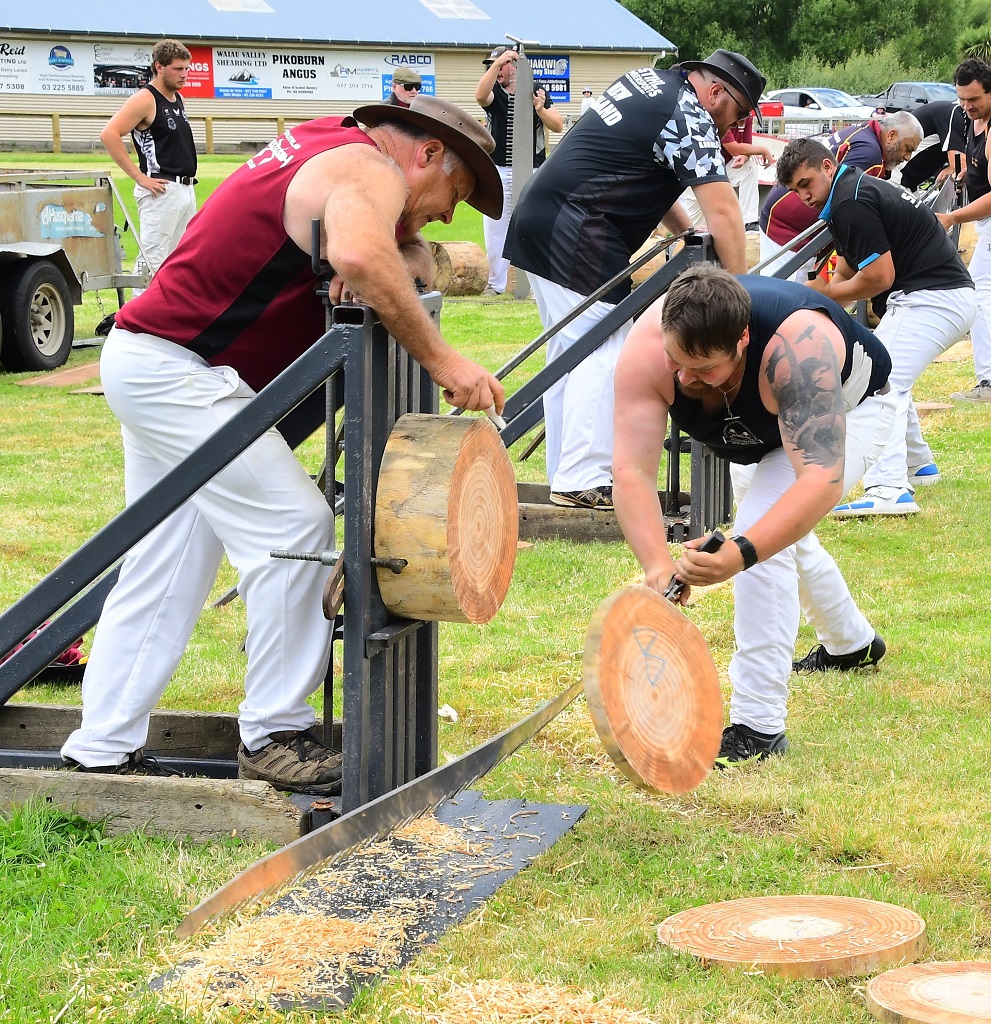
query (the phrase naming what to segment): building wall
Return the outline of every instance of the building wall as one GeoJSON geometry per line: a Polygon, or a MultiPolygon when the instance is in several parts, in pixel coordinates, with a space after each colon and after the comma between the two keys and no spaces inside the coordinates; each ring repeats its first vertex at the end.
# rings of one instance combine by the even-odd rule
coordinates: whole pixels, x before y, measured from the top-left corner
{"type": "MultiPolygon", "coordinates": [[[[27,94],[0,91],[0,149],[52,150],[52,112],[60,115],[61,146],[64,152],[103,152],[98,136],[105,123],[122,105],[122,97],[27,94]]],[[[286,126],[315,117],[348,114],[355,104],[336,101],[301,101],[214,99],[210,100],[189,100],[186,105],[199,151],[206,151],[206,116],[213,117],[213,143],[215,152],[253,152],[277,134],[277,117],[284,117],[286,126]]],[[[634,51],[605,53],[571,52],[571,101],[560,105],[567,123],[579,117],[582,86],[591,84],[596,95],[624,71],[650,63],[650,55],[634,51]]],[[[434,49],[438,93],[448,97],[482,119],[483,113],[474,98],[475,87],[484,69],[481,62],[487,51],[434,49]]],[[[551,145],[557,140],[552,134],[551,145]]]]}

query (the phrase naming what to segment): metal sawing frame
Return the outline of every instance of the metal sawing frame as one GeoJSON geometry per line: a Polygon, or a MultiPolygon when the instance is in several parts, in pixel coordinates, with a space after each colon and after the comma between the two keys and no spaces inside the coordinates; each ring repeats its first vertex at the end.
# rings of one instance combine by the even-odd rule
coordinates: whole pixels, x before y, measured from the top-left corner
{"type": "MultiPolygon", "coordinates": [[[[432,769],[436,760],[437,623],[392,619],[381,602],[371,560],[375,489],[382,452],[395,419],[407,412],[437,413],[437,391],[429,377],[387,333],[366,306],[334,308],[329,331],[201,446],[0,616],[0,650],[9,650],[81,594],[61,615],[0,666],[0,702],[5,702],[43,669],[65,646],[96,623],[116,575],[116,563],[132,547],[268,429],[297,413],[285,430],[290,442],[307,437],[325,416],[332,425],[337,411],[337,373],[343,370],[345,474],[344,512],[345,614],[334,623],[334,639],[343,639],[344,782],[341,803],[348,810],[432,769]],[[305,401],[328,381],[326,409],[305,401]]],[[[59,766],[58,753],[5,754],[1,763],[22,767],[59,766]]],[[[236,762],[198,762],[184,766],[202,775],[236,776],[236,762]]],[[[333,702],[333,660],[325,684],[325,735],[330,739],[333,702]]],[[[436,318],[441,305],[437,293],[422,298],[427,310],[436,318]]],[[[333,465],[334,430],[328,429],[329,465],[333,465]]],[[[335,499],[333,475],[328,474],[329,501],[335,499]]],[[[184,762],[161,759],[182,770],[184,762]]]]}
{"type": "MultiPolygon", "coordinates": [[[[333,424],[343,395],[345,484],[343,501],[345,582],[344,614],[334,624],[334,640],[344,640],[342,672],[344,776],[340,810],[349,811],[433,769],[437,754],[437,623],[393,618],[382,604],[372,563],[373,526],[378,470],[388,435],[396,419],[407,412],[437,413],[437,391],[426,372],[391,338],[366,306],[338,306],[331,309],[329,330],[252,401],[137,501],[131,504],[0,617],[0,651],[10,650],[46,621],[52,622],[0,666],[0,704],[26,685],[70,643],[96,623],[115,578],[117,561],[137,542],[272,426],[278,424],[291,445],[301,441],[327,420],[327,466],[336,462],[333,424]],[[319,390],[329,380],[322,406],[319,390]]],[[[618,304],[563,355],[542,369],[507,401],[503,442],[509,447],[543,418],[542,394],[627,321],[641,314],[688,266],[714,257],[708,235],[691,235],[682,250],[618,304]]],[[[690,537],[727,520],[732,506],[727,467],[692,441],[693,503],[690,537]]],[[[0,764],[26,767],[59,766],[57,752],[0,752],[0,764]]],[[[185,762],[163,756],[162,761],[198,774],[234,776],[237,764],[230,760],[185,762]]],[[[324,687],[325,736],[332,739],[333,657],[324,687]]],[[[679,490],[679,459],[674,451],[668,461],[669,490],[679,490]]],[[[437,293],[422,297],[426,308],[436,319],[442,301],[437,293]]],[[[327,473],[327,501],[336,503],[336,481],[327,473]]]]}

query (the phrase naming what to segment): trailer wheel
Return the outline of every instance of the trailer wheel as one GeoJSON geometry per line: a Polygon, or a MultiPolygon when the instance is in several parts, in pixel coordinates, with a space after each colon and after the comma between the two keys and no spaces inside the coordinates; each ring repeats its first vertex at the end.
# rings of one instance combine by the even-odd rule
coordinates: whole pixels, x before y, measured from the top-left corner
{"type": "Polygon", "coordinates": [[[10,272],[0,291],[0,316],[3,326],[0,359],[9,371],[50,370],[64,364],[70,354],[74,331],[74,313],[67,283],[57,266],[49,260],[23,260],[9,267],[10,272]]]}

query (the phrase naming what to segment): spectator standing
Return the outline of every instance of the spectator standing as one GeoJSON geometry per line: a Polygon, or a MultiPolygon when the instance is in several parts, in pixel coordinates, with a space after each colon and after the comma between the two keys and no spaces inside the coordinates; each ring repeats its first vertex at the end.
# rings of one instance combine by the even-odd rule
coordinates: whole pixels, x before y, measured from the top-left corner
{"type": "Polygon", "coordinates": [[[583,89],[580,114],[584,114],[594,105],[593,92],[591,85],[586,85],[583,89]]]}
{"type": "Polygon", "coordinates": [[[934,215],[916,197],[899,186],[833,161],[830,151],[813,139],[798,139],[789,144],[778,161],[778,182],[789,186],[830,227],[836,247],[837,265],[829,282],[817,277],[807,284],[842,305],[886,294],[886,309],[874,332],[892,356],[890,380],[895,416],[891,439],[877,462],[864,476],[865,493],[861,499],[836,506],[832,514],[842,517],[910,515],[919,511],[914,494],[917,484],[936,482],[940,476],[912,403],[911,388],[921,372],[940,354],[964,337],[975,319],[976,303],[974,285],[955,248],[934,215]]]}
{"type": "Polygon", "coordinates": [[[957,65],[953,78],[959,101],[972,126],[965,143],[966,161],[967,205],[937,216],[945,228],[974,221],[977,232],[977,239],[969,265],[969,270],[977,291],[978,311],[971,332],[977,384],[968,391],[951,393],[951,398],[958,401],[991,402],[991,172],[989,168],[989,141],[988,124],[991,119],[991,66],[979,59],[970,58],[957,65]]]}
{"type": "Polygon", "coordinates": [[[175,247],[196,210],[195,190],[197,159],[193,136],[180,93],[190,67],[191,54],[183,44],[173,39],[164,39],[156,44],[151,53],[151,79],[129,98],[102,130],[100,138],[108,154],[135,182],[134,194],[138,210],[141,247],[147,260],[147,267],[139,255],[137,270],[154,274],[175,247]],[[129,133],[140,163],[135,167],[121,139],[129,133]]]}
{"type": "MultiPolygon", "coordinates": [[[[506,290],[510,261],[502,256],[511,213],[513,140],[516,93],[516,68],[519,55],[517,50],[498,45],[482,62],[486,69],[476,87],[476,99],[485,111],[487,126],[496,143],[493,158],[503,182],[504,200],[502,216],[498,219],[483,217],[483,229],[489,272],[486,295],[502,294],[506,290]]],[[[560,112],[554,109],[551,98],[542,87],[535,86],[532,97],[533,113],[533,167],[539,168],[546,159],[547,131],[561,132],[565,126],[560,112]]]]}
{"type": "Polygon", "coordinates": [[[422,88],[422,78],[418,73],[407,67],[397,67],[393,73],[391,91],[385,102],[390,104],[408,108],[422,88]]]}
{"type": "MultiPolygon", "coordinates": [[[[660,222],[673,233],[690,230],[692,224],[677,199],[689,188],[694,191],[722,264],[735,273],[746,271],[746,240],[737,196],[727,180],[719,137],[755,109],[766,81],[745,56],[719,49],[704,61],[686,61],[668,70],[641,67],[616,79],[561,140],[551,160],[527,185],[512,216],[505,254],[528,273],[544,328],[549,328],[623,268],[660,222]]],[[[625,324],[543,395],[550,500],[559,505],[605,510],[612,509],[613,379],[616,360],[629,326],[625,324]]],[[[629,278],[612,289],[548,341],[547,362],[567,350],[632,290],[629,278]]]]}

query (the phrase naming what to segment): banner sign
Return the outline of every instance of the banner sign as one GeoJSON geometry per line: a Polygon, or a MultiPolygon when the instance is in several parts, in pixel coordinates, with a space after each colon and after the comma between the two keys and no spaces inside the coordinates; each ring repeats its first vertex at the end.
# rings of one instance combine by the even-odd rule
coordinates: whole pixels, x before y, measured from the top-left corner
{"type": "MultiPolygon", "coordinates": [[[[422,76],[424,95],[436,93],[435,65],[432,53],[303,49],[273,49],[263,46],[191,46],[191,69],[181,94],[188,99],[213,99],[338,100],[357,104],[382,101],[390,95],[395,69],[408,66],[422,76]]],[[[18,40],[0,35],[0,93],[102,95],[128,95],[149,79],[151,46],[145,44],[18,40]]]]}
{"type": "Polygon", "coordinates": [[[533,55],[527,52],[526,56],[531,66],[535,85],[544,88],[554,102],[570,102],[570,58],[566,55],[533,55]]]}

